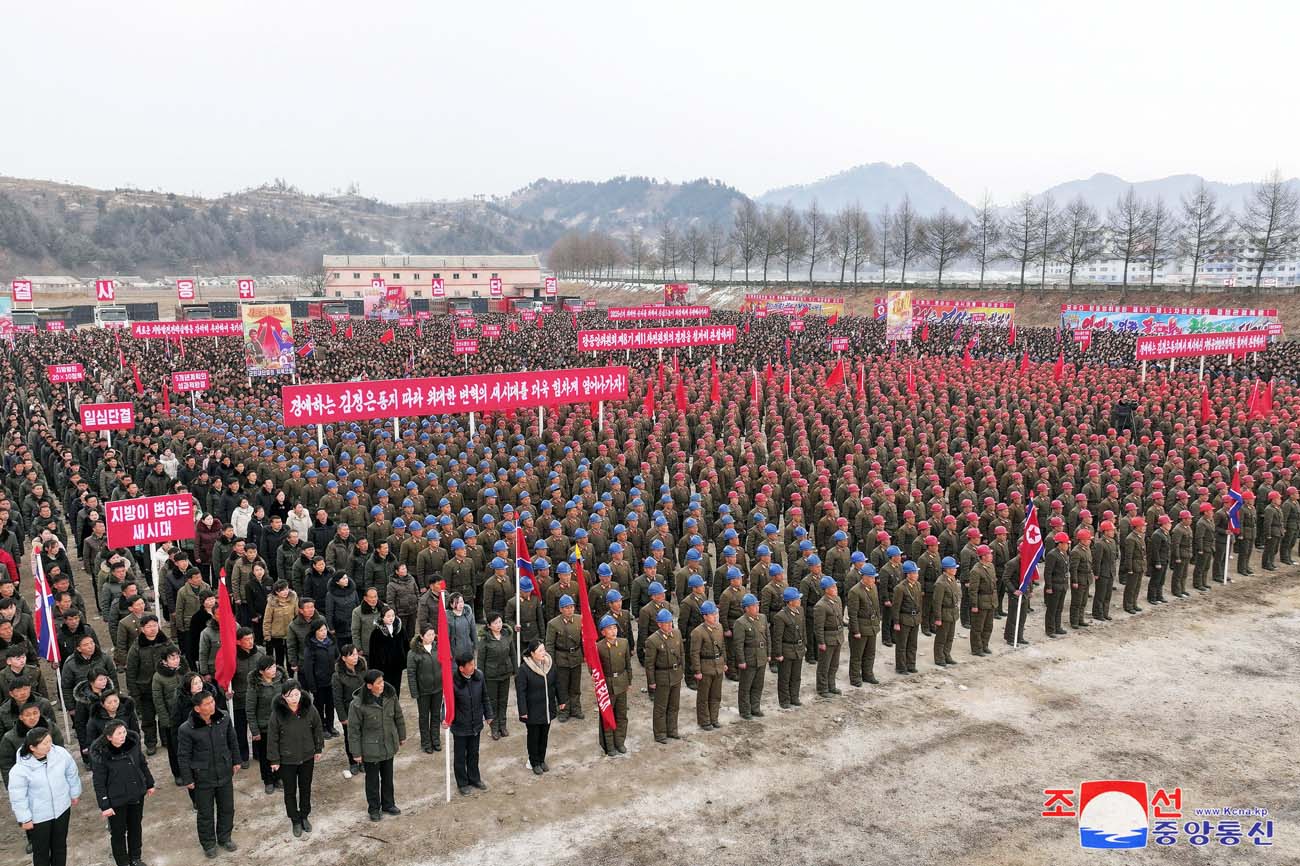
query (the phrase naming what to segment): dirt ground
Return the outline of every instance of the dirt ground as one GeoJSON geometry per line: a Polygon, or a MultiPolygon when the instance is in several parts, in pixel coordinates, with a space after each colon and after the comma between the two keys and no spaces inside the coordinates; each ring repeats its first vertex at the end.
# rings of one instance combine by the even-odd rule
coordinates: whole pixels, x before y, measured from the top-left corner
{"type": "MultiPolygon", "coordinates": [[[[255,766],[236,777],[236,838],[241,850],[220,860],[253,864],[283,864],[287,855],[335,864],[630,864],[847,864],[960,862],[966,864],[1096,863],[1099,855],[1079,849],[1075,820],[1040,818],[1044,787],[1075,787],[1084,779],[1137,779],[1184,790],[1184,821],[1199,806],[1267,807],[1276,822],[1273,846],[1231,856],[1300,863],[1295,815],[1300,814],[1294,721],[1300,710],[1300,695],[1294,686],[1300,666],[1300,571],[1265,572],[1131,617],[1115,609],[1115,620],[1051,642],[1042,636],[1041,601],[1028,620],[1030,646],[1013,650],[1001,641],[1001,621],[996,622],[990,659],[973,659],[963,632],[954,647],[955,669],[934,668],[930,638],[920,638],[917,675],[904,679],[893,672],[892,651],[882,649],[875,668],[882,685],[848,688],[846,657],[838,675],[844,695],[826,702],[813,697],[813,668],[805,666],[802,709],[777,710],[773,676],[766,681],[763,720],[740,721],[731,682],[724,689],[723,730],[704,734],[694,724],[694,692],[682,692],[681,741],[659,747],[650,736],[650,705],[643,695],[632,696],[628,758],[604,759],[596,745],[596,716],[588,686],[586,720],[554,725],[548,774],[540,779],[525,769],[523,727],[513,720],[507,740],[483,739],[482,770],[490,791],[444,801],[444,754],[424,755],[410,739],[396,762],[397,800],[405,814],[376,824],[366,819],[362,778],[344,780],[341,741],[330,741],[316,774],[312,835],[303,841],[291,837],[280,794],[263,794],[255,766]]],[[[153,866],[179,866],[201,861],[188,800],[171,782],[162,750],[150,761],[161,786],[145,809],[145,859],[153,866]]],[[[104,824],[94,808],[88,792],[74,812],[69,863],[84,866],[111,864],[104,824]]],[[[1218,863],[1227,856],[1216,843],[1198,852],[1183,839],[1171,849],[1127,852],[1126,863],[1218,863]]],[[[0,826],[0,847],[19,863],[20,839],[12,822],[0,826]]],[[[408,730],[415,734],[413,709],[407,706],[408,730]]]]}

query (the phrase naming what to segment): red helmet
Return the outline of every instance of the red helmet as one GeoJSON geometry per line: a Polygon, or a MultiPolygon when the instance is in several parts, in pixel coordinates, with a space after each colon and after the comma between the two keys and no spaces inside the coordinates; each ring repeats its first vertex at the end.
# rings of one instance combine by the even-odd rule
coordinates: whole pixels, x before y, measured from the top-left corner
{"type": "Polygon", "coordinates": [[[1058,532],[1053,536],[1053,540],[1057,543],[1068,543],[1070,539],[1068,534],[1064,532],[1058,532]]]}

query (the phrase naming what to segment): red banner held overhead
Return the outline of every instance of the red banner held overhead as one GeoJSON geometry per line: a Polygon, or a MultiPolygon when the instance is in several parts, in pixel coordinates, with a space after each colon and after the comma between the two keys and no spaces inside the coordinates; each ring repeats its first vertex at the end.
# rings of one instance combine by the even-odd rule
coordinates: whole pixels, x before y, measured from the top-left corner
{"type": "Polygon", "coordinates": [[[455,339],[453,342],[453,355],[464,355],[477,354],[479,351],[478,339],[455,339]]]}
{"type": "Polygon", "coordinates": [[[1136,358],[1139,362],[1144,361],[1208,355],[1237,354],[1267,350],[1269,338],[1267,331],[1246,331],[1215,334],[1139,337],[1137,341],[1136,358]]]}
{"type": "Polygon", "coordinates": [[[486,338],[499,338],[501,334],[501,326],[496,324],[486,324],[482,326],[481,331],[482,336],[486,338]]]}
{"type": "Polygon", "coordinates": [[[131,324],[132,336],[137,339],[166,339],[192,337],[213,337],[242,336],[242,322],[237,319],[211,319],[179,322],[135,322],[131,324]]]}
{"type": "Polygon", "coordinates": [[[734,344],[737,337],[736,327],[732,325],[713,326],[688,326],[672,328],[654,328],[618,330],[589,330],[579,331],[577,345],[578,351],[616,351],[638,349],[672,348],[734,344]]]}
{"type": "Polygon", "coordinates": [[[800,318],[792,318],[789,322],[789,330],[796,333],[805,331],[805,321],[800,318]]]}
{"type": "Polygon", "coordinates": [[[132,428],[135,423],[133,402],[119,402],[117,403],[83,403],[80,407],[80,420],[82,429],[87,431],[106,430],[123,430],[132,428]]]}
{"type": "Polygon", "coordinates": [[[829,339],[829,345],[830,351],[840,352],[841,351],[849,351],[849,338],[845,337],[833,337],[829,339]]]}
{"type": "Polygon", "coordinates": [[[472,316],[471,316],[457,318],[457,327],[462,329],[471,330],[477,326],[477,320],[472,316]]]}
{"type": "Polygon", "coordinates": [[[415,316],[400,316],[397,321],[399,327],[415,327],[415,316]]]}
{"type": "Polygon", "coordinates": [[[63,320],[56,319],[46,321],[46,330],[50,332],[62,332],[66,330],[66,324],[63,320]]]}
{"type": "Polygon", "coordinates": [[[624,366],[461,376],[312,384],[285,386],[282,392],[282,415],[284,424],[294,426],[353,420],[511,410],[518,408],[625,399],[628,392],[628,368],[624,366]]]}
{"type": "Polygon", "coordinates": [[[68,363],[62,364],[46,365],[48,380],[53,384],[79,382],[85,379],[84,366],[79,363],[68,363]]]}
{"type": "Polygon", "coordinates": [[[109,546],[117,548],[175,540],[186,540],[195,538],[194,501],[190,493],[109,501],[103,503],[109,546]]]}
{"type": "Polygon", "coordinates": [[[172,390],[178,392],[207,391],[210,387],[210,378],[208,370],[198,370],[196,371],[178,371],[171,374],[172,390]]]}
{"type": "Polygon", "coordinates": [[[662,320],[677,319],[697,319],[708,318],[711,314],[711,308],[707,306],[672,306],[652,305],[640,307],[612,307],[608,309],[608,320],[613,321],[662,320]]]}

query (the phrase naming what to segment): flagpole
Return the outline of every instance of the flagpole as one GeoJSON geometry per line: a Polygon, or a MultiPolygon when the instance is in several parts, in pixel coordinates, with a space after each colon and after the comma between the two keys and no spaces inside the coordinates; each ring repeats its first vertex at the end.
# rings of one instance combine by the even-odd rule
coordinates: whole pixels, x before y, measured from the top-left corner
{"type": "Polygon", "coordinates": [[[1200,364],[1198,376],[1198,382],[1202,381],[1204,377],[1205,371],[1205,357],[1203,354],[1200,358],[1200,364]]]}
{"type": "MultiPolygon", "coordinates": [[[[445,766],[445,801],[450,804],[451,798],[451,765],[452,741],[449,726],[443,725],[445,766]]],[[[439,592],[444,612],[446,609],[446,593],[444,588],[439,592]]],[[[444,688],[443,701],[443,719],[447,717],[446,708],[448,697],[444,688]]],[[[439,640],[450,640],[449,634],[439,635],[439,640]]]]}
{"type": "Polygon", "coordinates": [[[1231,555],[1233,535],[1230,525],[1227,537],[1227,543],[1225,553],[1224,568],[1225,572],[1224,579],[1225,584],[1232,582],[1229,571],[1229,567],[1231,555]]]}
{"type": "Polygon", "coordinates": [[[1023,602],[1023,591],[1017,595],[1017,600],[1015,616],[1015,620],[1013,623],[1013,649],[1018,648],[1018,643],[1020,627],[1020,621],[1021,609],[1023,602]]]}
{"type": "Polygon", "coordinates": [[[61,669],[57,638],[52,619],[52,613],[49,606],[49,589],[39,555],[40,547],[38,542],[33,545],[31,555],[31,568],[34,584],[39,580],[39,586],[34,586],[36,600],[42,613],[42,629],[48,636],[46,655],[52,650],[54,658],[51,662],[55,670],[55,687],[59,694],[60,706],[65,726],[63,730],[71,730],[64,692],[61,683],[61,669]]]}

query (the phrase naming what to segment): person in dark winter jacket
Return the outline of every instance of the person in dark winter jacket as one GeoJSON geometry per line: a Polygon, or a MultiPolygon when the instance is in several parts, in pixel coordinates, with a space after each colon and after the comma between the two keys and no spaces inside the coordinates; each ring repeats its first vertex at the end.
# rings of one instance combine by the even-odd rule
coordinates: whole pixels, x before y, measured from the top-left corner
{"type": "Polygon", "coordinates": [[[304,649],[298,679],[302,686],[310,692],[323,724],[324,736],[329,739],[336,735],[334,724],[335,701],[332,689],[332,675],[338,656],[338,645],[330,635],[328,626],[322,622],[308,640],[304,649]]]}
{"type": "Polygon", "coordinates": [[[317,610],[314,597],[302,596],[298,603],[298,613],[289,624],[287,638],[287,658],[289,667],[295,674],[301,663],[301,654],[308,638],[325,619],[317,610]]]}
{"type": "Polygon", "coordinates": [[[408,645],[402,623],[393,608],[386,608],[383,613],[381,621],[372,632],[367,654],[367,658],[370,668],[382,671],[386,680],[399,696],[402,674],[406,667],[408,645]]]}
{"type": "Polygon", "coordinates": [[[177,763],[175,733],[178,726],[173,721],[177,705],[179,701],[182,676],[187,672],[182,655],[176,645],[171,645],[167,653],[157,666],[151,682],[151,699],[153,704],[161,741],[168,754],[169,766],[174,780],[179,780],[179,767],[177,763]]]}
{"type": "Polygon", "coordinates": [[[310,822],[312,784],[315,764],[322,756],[324,745],[322,721],[313,704],[311,695],[303,691],[296,680],[288,680],[283,683],[280,696],[274,701],[267,733],[267,755],[273,770],[278,773],[283,788],[286,813],[291,822],[293,836],[298,837],[312,829],[310,822]]]}
{"type": "Polygon", "coordinates": [[[325,620],[336,640],[343,641],[350,639],[352,612],[359,604],[359,600],[354,583],[347,573],[337,575],[325,599],[325,620]]]}
{"type": "Polygon", "coordinates": [[[114,689],[118,685],[116,668],[111,659],[99,647],[93,637],[86,636],[78,643],[76,653],[65,658],[60,668],[60,685],[63,690],[65,705],[72,706],[76,704],[76,691],[81,684],[93,678],[95,672],[105,673],[114,689]]]}
{"type": "Polygon", "coordinates": [[[407,675],[410,695],[417,705],[419,733],[422,751],[429,753],[441,750],[441,735],[437,727],[441,718],[443,693],[442,672],[435,645],[436,629],[431,625],[425,625],[422,631],[412,639],[407,657],[407,675]]]}
{"type": "Polygon", "coordinates": [[[304,576],[303,589],[303,595],[323,602],[327,597],[336,578],[336,573],[327,566],[323,557],[318,555],[313,558],[312,564],[304,576]]]}
{"type": "MultiPolygon", "coordinates": [[[[190,671],[180,676],[171,718],[172,742],[176,744],[176,755],[175,782],[178,787],[185,787],[187,783],[180,775],[179,762],[179,729],[190,717],[196,695],[207,692],[217,699],[217,688],[214,684],[206,682],[197,672],[190,671]]],[[[194,789],[190,788],[188,792],[192,804],[197,801],[194,789]]]]}
{"type": "Polygon", "coordinates": [[[507,723],[507,710],[509,695],[516,671],[513,636],[504,631],[502,615],[498,612],[488,613],[487,627],[483,639],[479,642],[478,667],[485,680],[489,700],[495,712],[491,732],[493,740],[508,736],[507,723]]]}
{"type": "Polygon", "coordinates": [[[349,713],[352,696],[364,685],[363,678],[367,670],[366,660],[354,645],[345,643],[341,648],[331,681],[332,691],[336,698],[338,716],[343,728],[342,734],[347,763],[343,772],[344,779],[351,779],[353,774],[354,756],[351,747],[351,741],[348,735],[349,713]]]}
{"type": "Polygon", "coordinates": [[[395,805],[393,779],[394,758],[406,738],[405,725],[397,691],[385,681],[383,671],[372,669],[365,672],[363,687],[357,691],[348,710],[349,744],[354,764],[362,764],[365,770],[368,813],[371,821],[379,821],[384,813],[396,815],[402,811],[395,805]]]}
{"type": "Polygon", "coordinates": [[[551,722],[563,706],[559,704],[556,691],[558,674],[542,640],[534,639],[525,646],[523,652],[523,663],[518,669],[516,679],[516,696],[519,718],[526,726],[529,764],[535,774],[540,775],[549,769],[545,761],[551,722]]]}
{"type": "Polygon", "coordinates": [[[215,695],[203,692],[194,696],[190,717],[180,727],[178,734],[179,762],[182,777],[187,787],[195,791],[197,812],[197,835],[206,856],[215,858],[218,846],[232,852],[238,849],[231,837],[234,824],[234,795],[233,778],[240,768],[236,738],[231,720],[217,706],[215,695]]]}
{"type": "Polygon", "coordinates": [[[420,591],[413,575],[409,573],[406,565],[399,562],[395,567],[386,589],[385,599],[388,605],[395,609],[403,624],[404,629],[408,634],[413,633],[415,627],[420,596],[420,591]]]}
{"type": "Polygon", "coordinates": [[[477,650],[477,626],[473,609],[464,599],[460,593],[451,593],[447,598],[447,624],[451,640],[451,647],[453,658],[476,655],[477,650]]]}
{"type": "Polygon", "coordinates": [[[140,632],[127,654],[125,678],[128,690],[134,699],[140,718],[144,745],[149,755],[155,754],[158,740],[158,723],[152,698],[152,680],[161,659],[175,647],[165,633],[161,631],[159,619],[151,613],[141,619],[140,632]]]}
{"type": "Polygon", "coordinates": [[[145,798],[155,793],[155,781],[141,748],[139,735],[132,731],[120,720],[115,719],[106,724],[103,736],[91,745],[92,778],[98,807],[109,823],[112,853],[116,866],[135,866],[142,861],[142,827],[145,798]]]}
{"type": "Polygon", "coordinates": [[[257,632],[261,631],[267,601],[274,585],[267,567],[259,560],[253,565],[251,575],[243,584],[242,589],[243,605],[238,611],[240,621],[257,632]]]}
{"type": "Polygon", "coordinates": [[[255,670],[249,676],[247,687],[246,712],[253,742],[253,753],[259,761],[261,778],[267,794],[273,793],[276,786],[276,777],[270,766],[266,751],[266,737],[274,701],[279,695],[282,684],[288,678],[282,669],[276,666],[272,657],[264,655],[257,663],[255,670]]]}
{"type": "Polygon", "coordinates": [[[89,757],[89,747],[92,741],[86,732],[93,711],[104,694],[116,690],[110,677],[103,670],[94,670],[89,678],[81,682],[74,691],[75,707],[72,723],[77,737],[79,749],[84,763],[88,765],[89,757]]]}
{"type": "Polygon", "coordinates": [[[87,748],[102,736],[109,722],[115,720],[123,721],[131,731],[139,733],[140,725],[134,700],[130,697],[114,691],[110,691],[103,694],[90,714],[86,727],[87,748]]]}
{"type": "Polygon", "coordinates": [[[462,656],[456,659],[457,671],[452,677],[455,705],[454,717],[450,728],[454,741],[454,768],[459,792],[463,795],[468,795],[473,787],[485,791],[488,786],[482,781],[479,771],[479,743],[484,722],[493,720],[493,709],[488,699],[482,674],[477,670],[477,659],[472,656],[462,656]]]}

